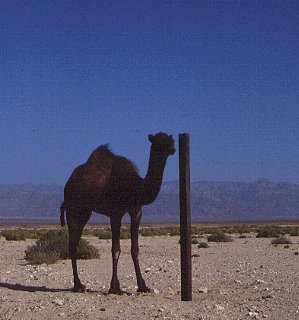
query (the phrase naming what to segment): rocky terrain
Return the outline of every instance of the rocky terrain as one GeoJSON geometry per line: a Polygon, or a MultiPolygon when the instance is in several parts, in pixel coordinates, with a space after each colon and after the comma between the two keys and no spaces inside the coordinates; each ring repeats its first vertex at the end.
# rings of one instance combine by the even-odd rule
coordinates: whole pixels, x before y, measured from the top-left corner
{"type": "Polygon", "coordinates": [[[234,235],[234,242],[222,243],[209,243],[210,247],[206,249],[199,249],[196,244],[192,245],[193,279],[193,302],[182,302],[180,295],[180,250],[178,237],[140,237],[140,261],[147,283],[155,292],[147,294],[137,294],[133,265],[130,255],[130,240],[121,240],[122,250],[119,263],[119,276],[122,288],[131,294],[119,296],[107,294],[111,275],[111,240],[100,240],[96,238],[87,239],[101,251],[101,258],[97,260],[79,260],[79,266],[82,282],[87,285],[88,292],[81,294],[71,292],[72,276],[70,261],[61,261],[52,265],[29,266],[24,259],[24,252],[28,245],[34,244],[34,240],[18,241],[7,241],[1,236],[0,241],[0,319],[25,319],[170,319],[202,319],[206,320],[227,319],[233,320],[252,319],[294,320],[299,318],[299,237],[291,237],[293,244],[286,248],[282,245],[274,246],[270,244],[271,239],[257,238],[251,234],[248,238],[241,239],[234,235]]]}

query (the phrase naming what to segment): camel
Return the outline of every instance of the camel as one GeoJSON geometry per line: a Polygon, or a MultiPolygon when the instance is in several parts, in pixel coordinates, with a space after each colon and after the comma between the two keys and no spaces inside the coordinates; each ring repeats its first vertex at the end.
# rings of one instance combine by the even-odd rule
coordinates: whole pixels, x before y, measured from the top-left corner
{"type": "Polygon", "coordinates": [[[151,143],[150,156],[148,168],[145,178],[141,178],[135,165],[127,158],[116,155],[110,150],[109,145],[101,145],[92,152],[86,163],[75,168],[64,188],[64,200],[60,209],[61,214],[60,218],[62,227],[65,225],[64,212],[66,214],[69,236],[69,256],[71,260],[74,280],[74,292],[85,292],[86,288],[79,279],[77,268],[77,249],[83,230],[91,215],[92,211],[109,216],[112,233],[112,276],[109,293],[118,294],[125,293],[121,290],[117,272],[118,262],[121,250],[120,245],[120,230],[122,217],[128,212],[131,220],[131,255],[134,265],[137,280],[138,292],[152,292],[147,286],[142,276],[139,264],[139,247],[138,242],[139,228],[142,215],[142,206],[152,203],[158,195],[162,182],[164,170],[168,156],[175,154],[174,142],[173,137],[161,132],[154,135],[147,135],[151,143]]]}

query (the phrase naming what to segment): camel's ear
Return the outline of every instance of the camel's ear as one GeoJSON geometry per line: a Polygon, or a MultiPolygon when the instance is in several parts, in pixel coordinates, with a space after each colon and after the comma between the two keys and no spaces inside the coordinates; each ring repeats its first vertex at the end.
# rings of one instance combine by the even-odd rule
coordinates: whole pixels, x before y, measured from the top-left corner
{"type": "Polygon", "coordinates": [[[154,136],[150,134],[149,133],[148,138],[151,143],[153,143],[154,139],[154,136]]]}

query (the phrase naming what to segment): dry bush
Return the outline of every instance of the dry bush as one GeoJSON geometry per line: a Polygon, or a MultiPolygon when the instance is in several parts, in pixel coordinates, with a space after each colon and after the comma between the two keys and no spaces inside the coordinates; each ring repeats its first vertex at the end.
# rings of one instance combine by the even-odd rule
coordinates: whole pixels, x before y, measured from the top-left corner
{"type": "Polygon", "coordinates": [[[223,231],[219,230],[206,237],[209,242],[230,242],[234,240],[230,237],[231,236],[226,235],[223,231]]]}
{"type": "Polygon", "coordinates": [[[198,245],[198,248],[209,248],[209,247],[208,243],[204,242],[200,242],[198,245]]]}
{"type": "MultiPolygon", "coordinates": [[[[29,246],[25,252],[25,259],[29,262],[33,264],[40,264],[44,263],[49,264],[57,262],[60,259],[68,259],[68,233],[64,230],[57,231],[55,230],[50,230],[39,237],[35,245],[29,246]]],[[[85,239],[81,239],[78,248],[78,259],[90,259],[99,258],[100,255],[98,249],[88,243],[85,239]]]]}
{"type": "Polygon", "coordinates": [[[280,244],[292,244],[292,240],[291,242],[287,237],[283,236],[279,236],[279,237],[272,240],[271,243],[271,244],[275,245],[280,244]]]}

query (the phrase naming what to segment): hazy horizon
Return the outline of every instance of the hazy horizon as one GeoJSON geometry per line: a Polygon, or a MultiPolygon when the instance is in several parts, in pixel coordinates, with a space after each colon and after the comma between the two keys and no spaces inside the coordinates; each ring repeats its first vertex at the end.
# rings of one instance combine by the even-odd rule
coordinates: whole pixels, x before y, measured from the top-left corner
{"type": "MultiPolygon", "coordinates": [[[[248,181],[242,180],[202,180],[192,181],[189,183],[242,183],[248,184],[253,183],[259,183],[261,182],[278,184],[283,183],[288,183],[292,184],[299,185],[299,183],[291,182],[293,181],[280,180],[276,181],[267,179],[268,178],[263,177],[255,180],[246,180],[248,181]]],[[[15,182],[17,183],[8,183],[6,184],[0,183],[0,186],[7,186],[12,185],[20,186],[22,185],[27,186],[25,185],[32,186],[47,186],[52,187],[50,186],[57,187],[64,187],[65,183],[60,183],[62,184],[56,183],[37,183],[27,182],[19,183],[15,182]]],[[[163,179],[162,184],[175,183],[179,183],[179,179],[175,180],[164,180],[163,179]]]]}

